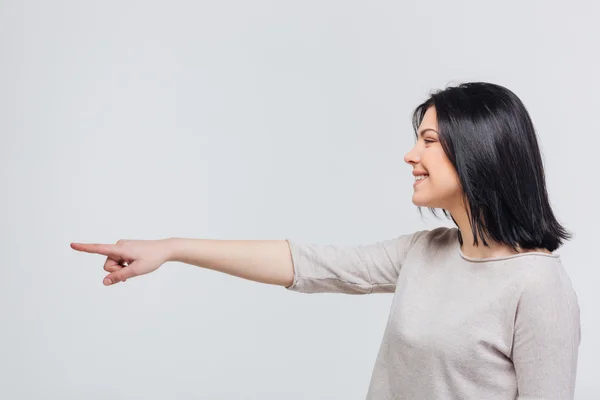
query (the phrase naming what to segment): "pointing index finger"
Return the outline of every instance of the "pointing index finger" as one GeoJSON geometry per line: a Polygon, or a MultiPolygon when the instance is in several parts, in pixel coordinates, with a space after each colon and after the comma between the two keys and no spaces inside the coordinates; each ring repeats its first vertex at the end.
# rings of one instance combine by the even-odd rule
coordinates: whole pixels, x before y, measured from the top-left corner
{"type": "Polygon", "coordinates": [[[109,256],[117,254],[115,250],[114,245],[107,244],[87,243],[71,243],[71,248],[75,250],[84,252],[104,255],[109,256]]]}

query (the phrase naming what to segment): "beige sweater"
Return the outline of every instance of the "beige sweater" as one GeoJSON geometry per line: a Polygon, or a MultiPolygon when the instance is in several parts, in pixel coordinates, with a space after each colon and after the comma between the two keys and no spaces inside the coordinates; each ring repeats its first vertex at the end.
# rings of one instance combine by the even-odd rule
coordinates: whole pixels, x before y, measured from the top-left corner
{"type": "Polygon", "coordinates": [[[533,252],[489,259],[476,259],[465,256],[460,250],[456,228],[441,228],[419,231],[375,244],[362,246],[339,246],[299,243],[288,239],[294,264],[295,278],[289,290],[306,293],[322,292],[355,294],[394,293],[389,317],[366,396],[367,400],[408,399],[423,400],[433,399],[524,400],[573,399],[579,346],[581,338],[578,300],[559,255],[533,252]]]}

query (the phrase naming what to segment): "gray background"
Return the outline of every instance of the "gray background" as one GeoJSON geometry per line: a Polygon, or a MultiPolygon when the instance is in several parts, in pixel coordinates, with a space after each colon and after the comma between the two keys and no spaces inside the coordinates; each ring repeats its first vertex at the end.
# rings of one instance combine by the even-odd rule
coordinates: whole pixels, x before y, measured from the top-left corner
{"type": "Polygon", "coordinates": [[[70,241],[115,243],[118,239],[158,239],[172,236],[221,239],[293,239],[332,244],[370,243],[420,229],[453,224],[430,217],[422,221],[411,201],[413,179],[403,157],[413,144],[409,113],[432,89],[478,79],[503,84],[517,93],[529,109],[541,140],[551,202],[559,218],[576,238],[558,251],[579,295],[583,329],[576,399],[597,399],[600,388],[597,369],[600,338],[597,244],[598,146],[600,7],[596,1],[459,2],[431,1],[117,1],[14,1],[0,1],[0,201],[2,266],[0,280],[0,399],[364,399],[392,296],[303,295],[178,263],[169,263],[154,273],[111,287],[102,286],[104,257],[71,251],[70,241]]]}

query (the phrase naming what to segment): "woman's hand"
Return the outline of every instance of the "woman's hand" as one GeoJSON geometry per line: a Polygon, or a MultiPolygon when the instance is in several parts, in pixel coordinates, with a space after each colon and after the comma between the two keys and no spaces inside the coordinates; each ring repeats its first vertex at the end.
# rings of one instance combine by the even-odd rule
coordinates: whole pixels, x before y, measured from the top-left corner
{"type": "Polygon", "coordinates": [[[170,254],[170,243],[169,239],[164,239],[160,240],[120,240],[113,244],[98,244],[70,243],[71,248],[75,250],[90,253],[99,254],[107,256],[103,269],[111,273],[104,278],[103,283],[107,286],[123,281],[130,278],[150,273],[156,270],[163,264],[169,260],[170,254]]]}

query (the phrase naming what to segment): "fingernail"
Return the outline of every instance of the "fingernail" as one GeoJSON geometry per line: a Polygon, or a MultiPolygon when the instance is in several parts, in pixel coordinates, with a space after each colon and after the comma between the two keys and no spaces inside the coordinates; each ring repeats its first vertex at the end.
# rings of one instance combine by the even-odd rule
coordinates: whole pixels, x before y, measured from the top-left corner
{"type": "Polygon", "coordinates": [[[106,278],[105,280],[104,278],[104,284],[106,285],[110,285],[111,283],[110,279],[106,278]]]}

